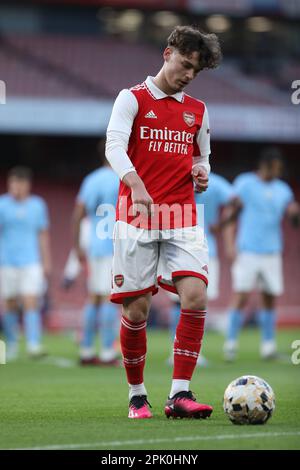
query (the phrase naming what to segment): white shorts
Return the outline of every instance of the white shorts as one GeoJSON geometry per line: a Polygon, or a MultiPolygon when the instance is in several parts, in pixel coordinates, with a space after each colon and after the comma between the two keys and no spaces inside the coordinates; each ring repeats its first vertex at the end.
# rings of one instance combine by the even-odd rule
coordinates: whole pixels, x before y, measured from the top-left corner
{"type": "Polygon", "coordinates": [[[124,298],[152,292],[154,295],[158,289],[157,284],[167,290],[177,293],[173,280],[177,276],[189,276],[198,277],[208,284],[208,252],[207,243],[202,230],[198,227],[187,227],[183,229],[159,230],[147,230],[138,228],[121,221],[115,223],[114,234],[114,252],[112,274],[112,287],[111,300],[116,303],[122,303],[124,298]]]}
{"type": "Polygon", "coordinates": [[[219,294],[219,276],[220,270],[219,261],[217,257],[212,257],[210,258],[209,259],[209,281],[208,288],[207,292],[208,300],[215,300],[218,298],[219,294]]]}
{"type": "Polygon", "coordinates": [[[112,260],[112,256],[105,256],[107,257],[91,258],[88,261],[88,289],[89,293],[104,296],[109,296],[111,289],[111,278],[112,260]]]}
{"type": "Polygon", "coordinates": [[[232,272],[233,290],[236,292],[250,292],[256,287],[261,291],[276,296],[283,294],[283,282],[282,259],[280,254],[269,254],[239,253],[232,267],[232,272]]]}
{"type": "MultiPolygon", "coordinates": [[[[209,281],[207,290],[207,294],[208,300],[215,300],[218,298],[219,294],[219,262],[218,258],[214,257],[213,258],[209,258],[209,281]]],[[[174,302],[180,302],[179,296],[178,295],[171,292],[168,292],[168,297],[174,302]]]]}
{"type": "Polygon", "coordinates": [[[39,297],[43,295],[45,290],[45,281],[41,264],[35,264],[22,267],[6,266],[2,266],[0,269],[0,294],[3,299],[13,299],[20,296],[34,296],[39,297]]]}

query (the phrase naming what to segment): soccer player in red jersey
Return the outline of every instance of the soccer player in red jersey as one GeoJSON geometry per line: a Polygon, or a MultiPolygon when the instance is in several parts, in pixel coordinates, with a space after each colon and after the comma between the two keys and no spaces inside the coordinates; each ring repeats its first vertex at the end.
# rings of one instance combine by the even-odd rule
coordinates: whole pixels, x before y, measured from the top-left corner
{"type": "Polygon", "coordinates": [[[203,102],[184,93],[183,89],[203,70],[217,67],[222,58],[218,38],[213,34],[205,34],[195,27],[187,26],[177,26],[170,35],[163,56],[164,62],[161,69],[155,77],[148,77],[142,84],[121,91],[115,102],[107,131],[106,157],[121,179],[117,209],[117,220],[114,231],[114,252],[111,301],[123,304],[120,337],[122,353],[129,386],[129,418],[152,418],[143,376],[146,354],[146,325],[152,295],[156,293],[158,284],[168,290],[178,293],[181,304],[181,312],[174,343],[174,368],[171,389],[165,408],[166,417],[207,418],[212,412],[212,407],[197,402],[189,387],[200,350],[203,336],[206,310],[206,292],[208,281],[208,252],[203,230],[197,226],[194,185],[200,193],[208,188],[210,139],[207,108],[203,102]]]}

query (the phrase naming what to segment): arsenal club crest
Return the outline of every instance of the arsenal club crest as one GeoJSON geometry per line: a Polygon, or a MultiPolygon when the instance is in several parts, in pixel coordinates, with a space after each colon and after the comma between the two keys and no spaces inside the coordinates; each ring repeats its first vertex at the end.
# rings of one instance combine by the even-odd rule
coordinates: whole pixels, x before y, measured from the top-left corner
{"type": "Polygon", "coordinates": [[[194,113],[185,111],[183,113],[183,118],[186,124],[190,127],[192,127],[194,125],[195,121],[195,117],[194,113]]]}
{"type": "Polygon", "coordinates": [[[121,287],[123,285],[124,281],[124,276],[120,274],[119,275],[115,275],[114,278],[115,284],[118,286],[116,287],[121,287]]]}

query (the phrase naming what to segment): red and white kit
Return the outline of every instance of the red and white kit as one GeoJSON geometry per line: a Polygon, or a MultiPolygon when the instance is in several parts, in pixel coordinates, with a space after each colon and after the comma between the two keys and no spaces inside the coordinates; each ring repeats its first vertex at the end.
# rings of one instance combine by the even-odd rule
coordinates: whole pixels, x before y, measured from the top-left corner
{"type": "Polygon", "coordinates": [[[197,218],[194,194],[194,187],[191,173],[193,164],[200,163],[209,172],[210,136],[207,110],[204,103],[182,92],[169,96],[156,87],[151,76],[145,82],[130,89],[121,91],[115,102],[107,132],[106,156],[121,179],[130,171],[136,171],[144,183],[147,190],[154,202],[154,213],[152,217],[135,216],[132,209],[131,190],[121,180],[117,210],[117,220],[114,232],[114,254],[112,280],[112,301],[122,304],[122,299],[139,293],[156,292],[158,283],[169,290],[176,292],[172,279],[177,276],[196,276],[208,284],[208,254],[207,245],[202,229],[197,226],[197,218]]]}

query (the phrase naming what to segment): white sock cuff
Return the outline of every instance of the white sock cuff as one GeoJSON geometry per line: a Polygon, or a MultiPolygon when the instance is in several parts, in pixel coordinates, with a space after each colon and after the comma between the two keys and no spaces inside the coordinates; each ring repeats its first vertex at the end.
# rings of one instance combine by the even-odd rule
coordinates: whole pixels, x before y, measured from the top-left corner
{"type": "Polygon", "coordinates": [[[189,380],[173,379],[172,382],[171,390],[169,396],[171,398],[176,394],[182,391],[189,391],[189,386],[190,382],[189,380]]]}
{"type": "Polygon", "coordinates": [[[147,395],[147,391],[145,387],[144,383],[140,383],[142,384],[137,384],[135,385],[129,384],[129,399],[130,401],[133,396],[142,395],[147,395]]]}

